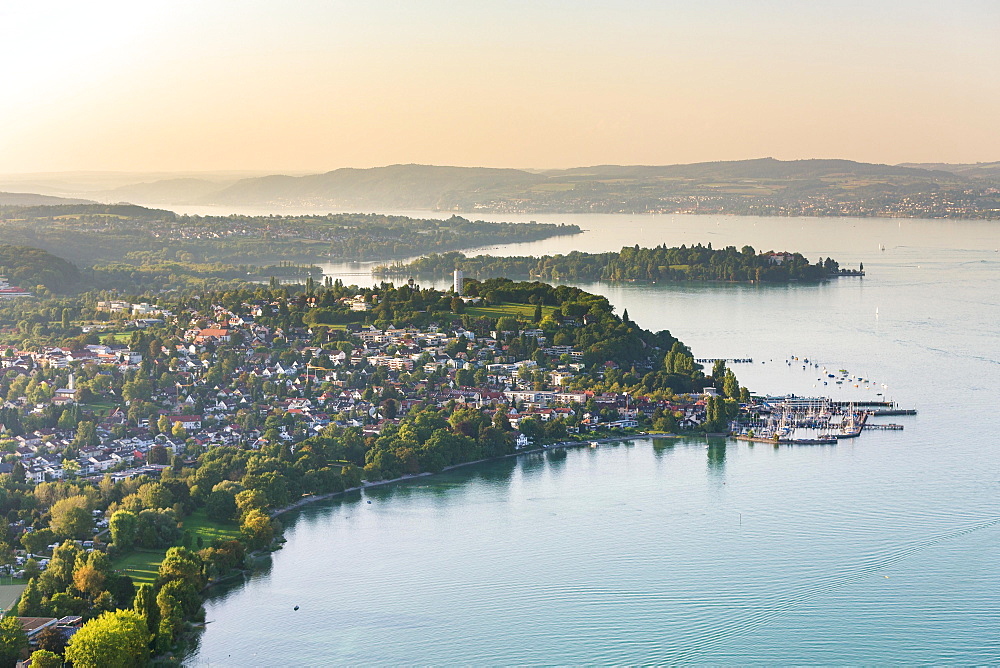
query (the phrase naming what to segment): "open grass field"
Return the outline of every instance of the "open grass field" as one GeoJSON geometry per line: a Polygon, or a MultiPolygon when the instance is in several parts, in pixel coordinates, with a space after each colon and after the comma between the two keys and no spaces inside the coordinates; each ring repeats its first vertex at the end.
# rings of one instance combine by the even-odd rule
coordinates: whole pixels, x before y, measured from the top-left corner
{"type": "Polygon", "coordinates": [[[7,577],[0,578],[0,610],[5,611],[9,610],[19,599],[23,590],[24,590],[27,584],[22,581],[7,577]],[[16,584],[7,584],[13,582],[16,584]]]}
{"type": "MultiPolygon", "coordinates": [[[[165,556],[166,548],[154,550],[146,549],[137,549],[124,556],[117,558],[112,562],[112,567],[129,575],[137,583],[147,582],[151,583],[156,579],[159,566],[165,556]]],[[[209,546],[217,539],[223,540],[237,538],[240,531],[235,524],[224,524],[208,518],[203,509],[184,519],[181,532],[190,532],[192,536],[192,549],[197,549],[197,540],[200,536],[205,547],[209,546]]]]}
{"type": "Polygon", "coordinates": [[[155,550],[137,549],[122,557],[116,558],[112,563],[112,567],[129,575],[136,584],[146,582],[150,583],[154,582],[157,576],[159,566],[165,555],[165,549],[155,550]]]}
{"type": "Polygon", "coordinates": [[[106,416],[118,406],[118,402],[110,400],[103,401],[92,403],[82,404],[82,407],[88,410],[94,411],[95,414],[99,416],[106,416]]]}
{"type": "Polygon", "coordinates": [[[218,522],[207,517],[203,508],[185,519],[182,526],[182,531],[190,531],[196,545],[199,535],[203,540],[204,545],[209,546],[215,539],[226,540],[238,538],[240,534],[239,528],[235,523],[227,524],[218,522]]]}
{"type": "MultiPolygon", "coordinates": [[[[497,318],[505,316],[510,316],[519,317],[524,320],[532,320],[535,310],[535,305],[527,304],[501,303],[501,304],[486,306],[469,306],[465,309],[465,313],[473,316],[497,318]]],[[[543,305],[542,308],[542,314],[543,318],[554,311],[556,307],[543,305]]]]}

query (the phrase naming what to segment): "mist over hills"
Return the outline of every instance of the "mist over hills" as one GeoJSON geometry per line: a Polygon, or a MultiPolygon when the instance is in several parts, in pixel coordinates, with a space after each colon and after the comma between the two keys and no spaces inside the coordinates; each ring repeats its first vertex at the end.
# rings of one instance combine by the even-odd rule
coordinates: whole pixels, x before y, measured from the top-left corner
{"type": "Polygon", "coordinates": [[[884,165],[836,159],[784,160],[760,159],[654,166],[603,165],[565,169],[535,170],[405,164],[364,169],[343,168],[319,174],[258,176],[244,178],[202,178],[190,175],[123,185],[93,195],[103,202],[129,202],[146,205],[221,205],[269,207],[278,212],[287,207],[329,207],[330,211],[423,210],[511,213],[715,213],[754,215],[910,216],[1000,218],[997,188],[1000,183],[1000,162],[965,165],[929,164],[884,165]]]}
{"type": "Polygon", "coordinates": [[[911,167],[921,169],[943,171],[966,177],[1000,180],[1000,162],[953,164],[943,163],[904,163],[899,166],[903,167],[911,167]]]}
{"type": "Polygon", "coordinates": [[[326,201],[349,207],[419,208],[442,209],[453,208],[454,202],[472,198],[476,200],[501,196],[533,186],[545,180],[544,176],[514,169],[476,168],[418,165],[393,165],[385,167],[366,169],[344,168],[321,174],[300,177],[276,176],[242,180],[220,191],[202,198],[201,203],[225,204],[286,202],[295,203],[326,201]]]}

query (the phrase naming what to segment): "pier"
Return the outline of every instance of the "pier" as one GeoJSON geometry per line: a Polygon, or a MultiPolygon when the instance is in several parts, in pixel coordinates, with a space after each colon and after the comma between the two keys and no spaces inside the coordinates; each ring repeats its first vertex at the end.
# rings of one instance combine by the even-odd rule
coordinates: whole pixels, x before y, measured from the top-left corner
{"type": "Polygon", "coordinates": [[[891,423],[889,424],[868,424],[866,423],[863,427],[863,429],[870,430],[886,430],[899,431],[904,429],[903,425],[891,423]]]}
{"type": "Polygon", "coordinates": [[[847,408],[851,407],[868,408],[896,408],[896,403],[892,401],[830,401],[830,404],[837,407],[847,408]]]}
{"type": "Polygon", "coordinates": [[[753,363],[753,358],[701,358],[695,360],[696,363],[705,364],[709,364],[721,361],[728,363],[740,364],[741,363],[753,363]]]}

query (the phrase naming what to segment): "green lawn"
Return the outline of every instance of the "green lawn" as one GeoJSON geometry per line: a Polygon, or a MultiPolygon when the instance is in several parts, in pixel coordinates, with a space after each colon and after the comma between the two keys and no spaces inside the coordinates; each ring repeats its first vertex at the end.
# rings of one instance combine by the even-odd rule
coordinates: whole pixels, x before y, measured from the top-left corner
{"type": "MultiPolygon", "coordinates": [[[[125,572],[137,583],[148,582],[152,583],[156,578],[159,566],[165,556],[166,548],[154,550],[146,549],[137,549],[124,556],[116,558],[112,563],[113,568],[125,572]]],[[[182,524],[182,532],[190,531],[192,535],[192,549],[197,550],[197,537],[201,537],[205,547],[210,546],[215,539],[231,539],[239,537],[239,530],[236,524],[225,524],[209,519],[202,508],[185,519],[182,524]]]]}
{"type": "Polygon", "coordinates": [[[226,540],[240,538],[239,528],[236,523],[224,524],[208,518],[202,508],[185,519],[181,531],[190,531],[196,547],[198,536],[202,537],[203,543],[207,548],[216,539],[226,540]]]}
{"type": "Polygon", "coordinates": [[[81,407],[92,411],[99,416],[106,416],[118,406],[118,402],[109,399],[98,402],[82,404],[81,407]]]}
{"type": "MultiPolygon", "coordinates": [[[[465,313],[473,316],[497,318],[504,316],[519,316],[523,319],[530,321],[533,317],[535,312],[535,305],[529,304],[502,303],[501,304],[486,306],[466,306],[465,313]]],[[[554,311],[557,307],[542,305],[542,314],[543,318],[554,311]]]]}
{"type": "Polygon", "coordinates": [[[122,557],[116,558],[112,563],[112,567],[130,576],[135,583],[154,582],[157,576],[159,566],[165,555],[165,549],[155,550],[137,549],[122,557]]]}

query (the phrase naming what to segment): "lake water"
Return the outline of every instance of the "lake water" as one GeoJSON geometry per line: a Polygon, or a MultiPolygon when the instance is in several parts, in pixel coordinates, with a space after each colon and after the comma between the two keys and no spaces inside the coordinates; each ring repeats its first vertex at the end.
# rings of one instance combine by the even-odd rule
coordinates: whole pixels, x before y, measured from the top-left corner
{"type": "MultiPolygon", "coordinates": [[[[283,518],[288,542],[257,575],[213,597],[206,605],[210,622],[190,665],[486,664],[671,663],[705,664],[876,663],[1000,664],[1000,252],[1000,222],[922,220],[533,215],[477,218],[577,223],[589,231],[577,236],[487,250],[496,254],[534,254],[696,242],[804,252],[811,259],[830,256],[851,267],[862,261],[869,276],[812,285],[775,286],[579,284],[608,298],[644,328],[670,330],[702,357],[753,357],[755,363],[733,366],[741,382],[756,392],[824,394],[838,398],[893,399],[920,412],[900,419],[904,432],[871,432],[835,446],[780,447],[688,439],[665,444],[640,438],[627,444],[570,450],[564,459],[539,454],[479,465],[318,504],[283,518]],[[817,368],[785,363],[794,355],[872,382],[823,387],[817,368]]],[[[341,264],[327,270],[349,283],[371,284],[367,269],[341,264]]]]}

